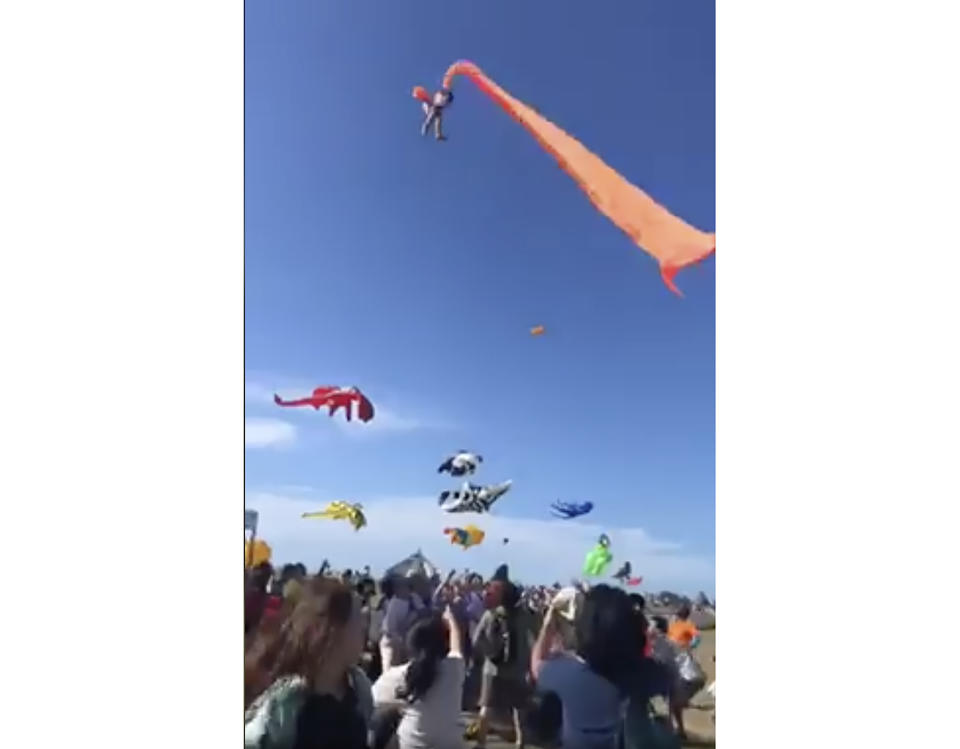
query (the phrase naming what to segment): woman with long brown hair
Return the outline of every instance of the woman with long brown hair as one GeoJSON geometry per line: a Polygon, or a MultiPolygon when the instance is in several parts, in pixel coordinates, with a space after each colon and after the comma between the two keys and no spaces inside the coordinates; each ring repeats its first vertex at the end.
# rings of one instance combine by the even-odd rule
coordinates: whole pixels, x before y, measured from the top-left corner
{"type": "Polygon", "coordinates": [[[263,622],[246,656],[245,669],[245,746],[260,749],[366,749],[368,724],[373,707],[369,681],[357,666],[363,644],[359,601],[348,586],[330,578],[313,578],[304,585],[297,601],[276,620],[263,622]]]}

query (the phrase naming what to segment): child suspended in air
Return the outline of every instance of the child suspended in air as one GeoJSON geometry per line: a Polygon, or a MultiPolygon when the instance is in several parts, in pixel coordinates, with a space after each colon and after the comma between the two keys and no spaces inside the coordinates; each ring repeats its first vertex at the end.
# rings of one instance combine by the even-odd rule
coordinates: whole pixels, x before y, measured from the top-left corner
{"type": "Polygon", "coordinates": [[[421,129],[421,134],[425,136],[433,124],[435,131],[435,136],[437,141],[442,141],[446,139],[442,132],[442,119],[444,109],[452,103],[453,99],[452,91],[446,88],[442,88],[434,94],[431,103],[423,102],[422,106],[426,116],[421,129]]]}

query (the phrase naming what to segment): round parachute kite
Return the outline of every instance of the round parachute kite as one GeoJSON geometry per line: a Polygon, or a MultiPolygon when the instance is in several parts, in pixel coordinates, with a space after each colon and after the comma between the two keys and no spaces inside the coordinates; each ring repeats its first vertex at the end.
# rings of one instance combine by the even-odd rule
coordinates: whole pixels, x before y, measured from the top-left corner
{"type": "Polygon", "coordinates": [[[445,140],[441,127],[444,112],[452,101],[453,79],[458,76],[465,77],[530,133],[544,151],[550,154],[576,183],[598,210],[629,236],[635,244],[655,258],[659,265],[663,281],[672,292],[681,295],[673,280],[678,271],[707,257],[715,251],[715,235],[697,229],[671,213],[613,169],[573,137],[542,116],[534,108],[515,98],[491,79],[474,63],[462,59],[450,66],[445,74],[441,89],[431,97],[421,85],[413,88],[413,97],[421,102],[426,118],[420,131],[425,135],[434,124],[438,141],[445,140]]]}
{"type": "Polygon", "coordinates": [[[482,542],[485,536],[485,532],[473,525],[469,525],[464,528],[444,528],[443,533],[450,536],[451,544],[460,545],[465,550],[482,542]]]}
{"type": "Polygon", "coordinates": [[[254,567],[262,563],[269,562],[271,558],[272,552],[270,546],[264,541],[260,539],[245,542],[245,565],[249,567],[254,567]]]}
{"type": "Polygon", "coordinates": [[[303,513],[302,518],[322,518],[338,520],[347,520],[353,525],[355,532],[365,526],[367,522],[362,510],[362,504],[353,504],[341,501],[333,501],[323,510],[317,512],[303,513]]]}

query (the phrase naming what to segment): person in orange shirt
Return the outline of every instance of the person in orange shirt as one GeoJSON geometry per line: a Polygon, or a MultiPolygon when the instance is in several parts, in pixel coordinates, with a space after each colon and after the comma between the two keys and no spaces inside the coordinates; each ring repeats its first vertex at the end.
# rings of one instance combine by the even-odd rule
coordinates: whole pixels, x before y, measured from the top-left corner
{"type": "Polygon", "coordinates": [[[690,651],[698,646],[700,639],[699,629],[690,621],[691,610],[688,604],[684,604],[678,609],[675,619],[669,625],[667,632],[667,639],[674,644],[678,650],[676,662],[678,667],[678,679],[670,696],[669,708],[677,727],[678,734],[683,740],[686,736],[682,712],[689,704],[693,696],[706,684],[701,669],[690,651]]]}
{"type": "Polygon", "coordinates": [[[690,620],[691,611],[689,605],[683,604],[677,612],[675,620],[670,623],[667,634],[668,638],[682,648],[694,648],[699,641],[699,630],[690,620]]]}

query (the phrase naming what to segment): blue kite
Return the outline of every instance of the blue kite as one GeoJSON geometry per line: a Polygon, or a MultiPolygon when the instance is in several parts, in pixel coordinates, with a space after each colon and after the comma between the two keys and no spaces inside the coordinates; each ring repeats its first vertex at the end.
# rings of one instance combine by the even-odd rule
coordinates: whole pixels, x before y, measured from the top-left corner
{"type": "Polygon", "coordinates": [[[562,502],[558,500],[550,506],[555,517],[566,519],[571,519],[589,513],[593,508],[593,502],[573,503],[562,502]]]}

